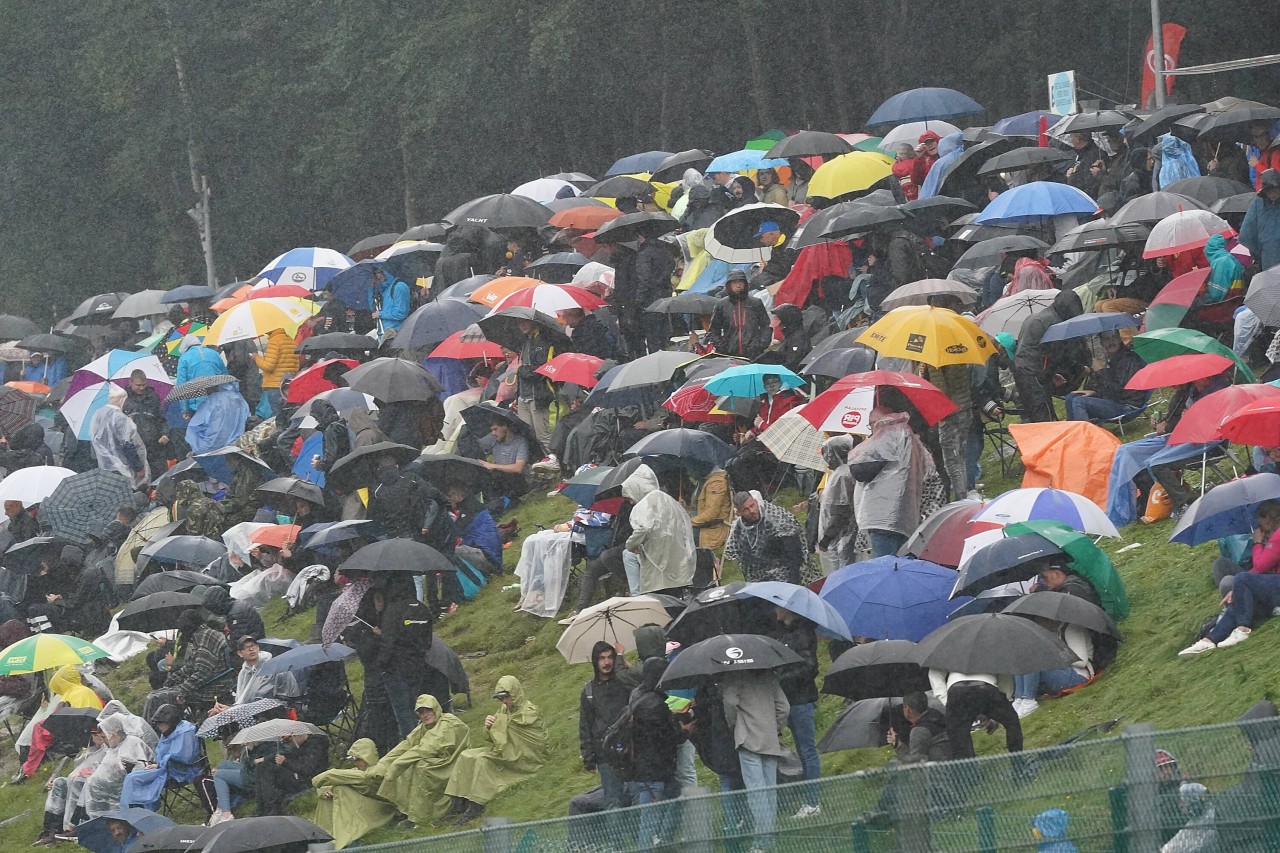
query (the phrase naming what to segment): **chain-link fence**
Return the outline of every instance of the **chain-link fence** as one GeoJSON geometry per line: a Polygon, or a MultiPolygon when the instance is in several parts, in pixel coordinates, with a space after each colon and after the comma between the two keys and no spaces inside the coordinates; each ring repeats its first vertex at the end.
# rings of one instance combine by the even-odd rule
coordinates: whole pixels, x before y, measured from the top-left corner
{"type": "MultiPolygon", "coordinates": [[[[652,805],[518,824],[494,817],[481,829],[358,849],[430,853],[538,853],[545,851],[641,851],[663,846],[673,850],[736,853],[771,849],[783,853],[921,851],[1069,850],[1047,845],[1064,840],[1080,851],[1136,853],[1207,851],[1280,851],[1280,719],[1159,732],[1148,726],[1130,726],[1122,736],[1087,740],[1010,755],[1003,754],[964,761],[895,767],[752,791],[712,794],[702,791],[652,805]],[[815,814],[795,816],[805,803],[821,805],[815,814]]],[[[589,798],[579,798],[579,808],[592,806],[589,798]]]]}

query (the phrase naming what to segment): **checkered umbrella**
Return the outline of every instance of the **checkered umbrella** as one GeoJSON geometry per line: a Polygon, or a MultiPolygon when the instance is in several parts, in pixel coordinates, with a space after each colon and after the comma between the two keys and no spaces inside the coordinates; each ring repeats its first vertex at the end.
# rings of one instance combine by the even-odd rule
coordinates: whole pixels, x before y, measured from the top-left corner
{"type": "Polygon", "coordinates": [[[325,732],[312,724],[286,719],[276,719],[259,723],[243,730],[232,739],[232,745],[266,742],[279,739],[283,737],[298,735],[313,735],[326,736],[325,732]]]}
{"type": "Polygon", "coordinates": [[[36,408],[36,398],[14,388],[0,386],[0,432],[10,435],[23,426],[33,421],[36,408]]]}
{"type": "Polygon", "coordinates": [[[78,545],[90,545],[90,535],[97,535],[113,520],[121,507],[132,504],[133,491],[129,479],[114,471],[95,469],[69,477],[60,482],[42,504],[41,519],[51,527],[55,536],[78,545]]]}
{"type": "Polygon", "coordinates": [[[236,377],[226,374],[197,377],[176,387],[166,399],[167,403],[204,397],[220,386],[229,383],[237,382],[236,377]]]}
{"type": "Polygon", "coordinates": [[[784,414],[759,436],[760,440],[775,456],[781,463],[793,464],[821,472],[827,472],[827,467],[821,455],[823,440],[817,429],[800,415],[799,410],[793,410],[784,414]]]}
{"type": "Polygon", "coordinates": [[[205,719],[197,730],[197,737],[208,739],[218,737],[222,734],[223,730],[233,726],[237,729],[246,729],[258,723],[257,717],[268,712],[285,707],[285,703],[278,699],[262,699],[234,706],[205,719]]]}

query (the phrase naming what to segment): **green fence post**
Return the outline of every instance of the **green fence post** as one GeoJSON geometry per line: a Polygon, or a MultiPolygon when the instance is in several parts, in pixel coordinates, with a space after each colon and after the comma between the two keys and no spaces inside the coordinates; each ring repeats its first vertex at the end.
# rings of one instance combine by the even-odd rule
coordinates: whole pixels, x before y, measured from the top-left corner
{"type": "Polygon", "coordinates": [[[994,810],[989,806],[985,806],[978,809],[975,814],[978,828],[978,845],[980,853],[997,853],[997,841],[994,820],[994,810]]]}
{"type": "Polygon", "coordinates": [[[491,817],[483,819],[481,828],[483,853],[512,853],[512,823],[509,818],[501,817],[491,817]]]}
{"type": "Polygon", "coordinates": [[[860,819],[854,821],[851,825],[851,841],[852,853],[870,853],[870,844],[868,831],[865,821],[860,819]]]}
{"type": "Polygon", "coordinates": [[[1127,792],[1123,786],[1114,786],[1109,789],[1109,797],[1111,810],[1112,848],[1113,853],[1129,853],[1128,818],[1128,807],[1127,792]]]}
{"type": "Polygon", "coordinates": [[[1160,845],[1158,816],[1156,812],[1156,798],[1157,788],[1155,759],[1156,743],[1156,731],[1154,725],[1145,723],[1127,726],[1122,735],[1127,796],[1129,834],[1129,850],[1133,853],[1157,853],[1160,845]]]}
{"type": "Polygon", "coordinates": [[[711,853],[715,837],[712,818],[712,801],[711,792],[705,787],[699,786],[681,792],[680,802],[681,806],[682,831],[680,835],[682,841],[681,848],[692,853],[711,853]]]}

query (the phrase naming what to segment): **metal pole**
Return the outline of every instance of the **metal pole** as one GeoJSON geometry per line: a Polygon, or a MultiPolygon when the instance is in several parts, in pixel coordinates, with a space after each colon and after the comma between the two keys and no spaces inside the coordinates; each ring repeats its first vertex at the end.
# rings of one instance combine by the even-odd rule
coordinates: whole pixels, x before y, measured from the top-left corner
{"type": "Polygon", "coordinates": [[[1152,64],[1154,72],[1155,86],[1154,94],[1155,98],[1155,107],[1160,108],[1165,106],[1166,98],[1164,50],[1162,20],[1160,5],[1160,0],[1151,0],[1152,32],[1152,64]]]}

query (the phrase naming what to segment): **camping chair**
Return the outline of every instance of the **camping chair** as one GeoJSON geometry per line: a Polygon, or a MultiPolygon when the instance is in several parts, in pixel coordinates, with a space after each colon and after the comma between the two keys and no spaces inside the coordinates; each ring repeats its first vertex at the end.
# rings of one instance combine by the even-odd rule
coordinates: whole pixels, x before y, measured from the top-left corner
{"type": "Polygon", "coordinates": [[[180,807],[187,811],[199,808],[205,812],[206,820],[212,815],[215,802],[212,780],[212,770],[204,739],[198,739],[199,753],[196,763],[200,774],[191,782],[178,782],[171,775],[166,781],[160,802],[159,813],[178,820],[174,811],[180,807]]]}
{"type": "Polygon", "coordinates": [[[333,661],[312,666],[306,680],[306,684],[298,709],[298,720],[316,725],[328,734],[331,747],[346,750],[354,740],[359,704],[350,688],[344,662],[333,661]]]}
{"type": "Polygon", "coordinates": [[[1004,421],[983,423],[982,429],[985,440],[990,444],[991,448],[999,462],[1002,477],[1006,479],[1012,476],[1016,466],[1020,464],[1021,454],[1007,426],[1004,421]]]}
{"type": "Polygon", "coordinates": [[[1118,428],[1121,438],[1126,437],[1125,426],[1146,413],[1154,406],[1163,405],[1164,399],[1152,400],[1153,391],[1148,391],[1140,408],[1134,412],[1116,416],[1112,418],[1091,420],[1091,423],[1101,426],[1112,426],[1118,428]]]}

